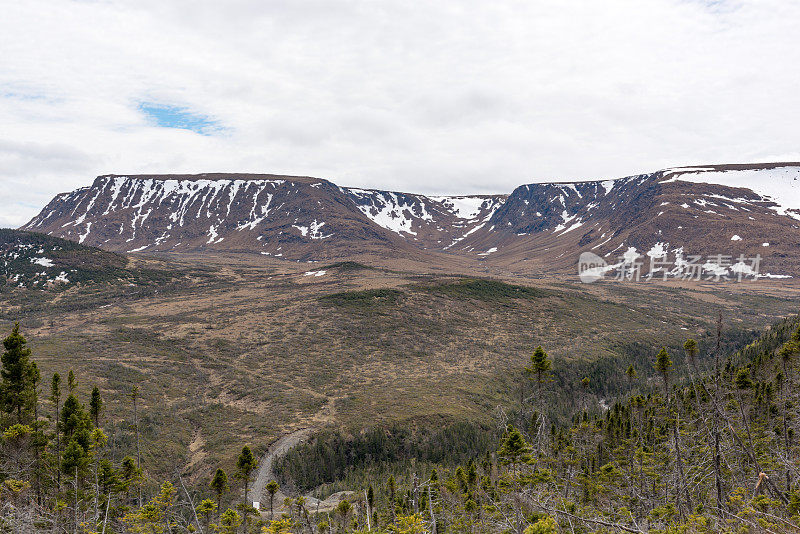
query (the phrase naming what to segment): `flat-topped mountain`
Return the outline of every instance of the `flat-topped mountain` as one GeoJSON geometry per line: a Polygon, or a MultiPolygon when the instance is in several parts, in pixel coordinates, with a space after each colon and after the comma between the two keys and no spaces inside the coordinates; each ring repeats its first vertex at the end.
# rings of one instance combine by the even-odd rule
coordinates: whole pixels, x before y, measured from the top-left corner
{"type": "Polygon", "coordinates": [[[614,180],[523,184],[508,195],[435,196],[341,187],[325,179],[261,174],[235,174],[99,176],[91,186],[58,195],[24,228],[119,252],[248,252],[295,260],[324,260],[362,254],[419,257],[432,253],[465,256],[515,273],[573,270],[581,252],[591,251],[613,264],[620,256],[639,257],[646,265],[654,255],[665,253],[671,258],[724,256],[722,268],[727,269],[741,255],[762,257],[761,270],[773,274],[800,274],[800,163],[773,163],[673,168],[614,180]]]}
{"type": "Polygon", "coordinates": [[[504,197],[435,197],[339,187],[327,180],[303,177],[266,175],[205,174],[201,175],[127,176],[99,176],[91,186],[59,195],[35,218],[24,227],[116,251],[164,251],[177,252],[210,250],[230,252],[253,252],[292,259],[325,259],[359,253],[392,254],[398,252],[413,253],[417,245],[439,247],[448,245],[489,216],[504,197]]]}

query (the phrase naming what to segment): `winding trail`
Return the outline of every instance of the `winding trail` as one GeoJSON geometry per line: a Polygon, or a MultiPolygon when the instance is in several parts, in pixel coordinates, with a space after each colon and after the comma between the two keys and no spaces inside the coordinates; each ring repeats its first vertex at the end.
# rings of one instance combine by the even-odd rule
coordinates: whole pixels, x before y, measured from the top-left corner
{"type": "MultiPolygon", "coordinates": [[[[269,496],[265,489],[268,482],[275,479],[274,468],[274,463],[276,459],[285,454],[291,449],[306,440],[312,434],[313,428],[305,428],[283,436],[270,445],[267,451],[260,459],[258,473],[250,491],[251,500],[260,502],[260,507],[262,512],[268,512],[269,508],[269,496]]],[[[274,501],[274,507],[275,511],[280,511],[283,506],[283,502],[286,496],[280,490],[275,494],[274,501]]]]}
{"type": "MultiPolygon", "coordinates": [[[[250,491],[250,500],[259,502],[262,517],[268,517],[269,511],[269,497],[266,487],[270,480],[275,480],[274,465],[276,459],[284,455],[291,449],[307,440],[315,429],[311,428],[305,428],[283,436],[270,445],[266,453],[261,457],[258,472],[250,491]]],[[[304,496],[306,508],[312,512],[325,512],[334,509],[340,501],[354,495],[353,491],[341,491],[331,495],[324,500],[320,500],[309,494],[304,496]]],[[[287,495],[280,490],[274,495],[273,511],[277,518],[284,510],[284,501],[287,495]]]]}

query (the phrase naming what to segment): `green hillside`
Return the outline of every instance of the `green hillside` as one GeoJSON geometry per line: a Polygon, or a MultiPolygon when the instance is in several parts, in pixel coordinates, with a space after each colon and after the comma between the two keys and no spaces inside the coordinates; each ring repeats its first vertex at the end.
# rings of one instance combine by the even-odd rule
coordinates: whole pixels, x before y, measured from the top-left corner
{"type": "MultiPolygon", "coordinates": [[[[346,342],[362,347],[362,357],[349,368],[340,349],[330,361],[305,346],[309,370],[327,362],[327,382],[259,367],[243,337],[226,341],[201,335],[225,327],[223,322],[200,324],[184,313],[193,301],[176,285],[163,297],[143,293],[113,304],[114,314],[97,316],[108,304],[63,314],[60,320],[70,332],[83,314],[104,328],[69,336],[48,324],[25,332],[15,326],[4,340],[0,381],[0,491],[10,507],[0,514],[0,527],[13,532],[48,530],[124,532],[361,532],[368,528],[380,532],[795,532],[800,521],[798,414],[800,317],[788,317],[755,338],[744,330],[714,329],[699,342],[678,343],[669,331],[663,331],[664,344],[648,343],[645,337],[614,331],[597,343],[626,340],[634,350],[608,358],[555,358],[561,338],[552,337],[554,350],[519,351],[493,369],[446,373],[443,350],[439,366],[413,372],[425,360],[410,353],[397,319],[409,313],[416,298],[459,315],[458,335],[470,314],[499,314],[491,328],[517,328],[537,311],[555,314],[559,328],[586,328],[586,322],[571,323],[558,302],[579,300],[591,318],[612,316],[603,308],[613,303],[551,287],[527,290],[510,284],[437,279],[422,283],[417,279],[400,284],[387,301],[373,290],[359,289],[352,298],[336,296],[324,305],[312,290],[306,304],[326,310],[313,318],[314,339],[323,340],[330,324],[321,319],[347,313],[349,323],[333,321],[340,334],[363,321],[346,342]],[[281,500],[262,513],[241,503],[270,497],[248,492],[269,439],[293,424],[316,429],[310,440],[276,459],[281,500]],[[410,364],[380,378],[386,400],[354,370],[369,363],[388,325],[410,364]],[[355,395],[364,386],[371,395],[368,411],[355,395]],[[162,327],[145,329],[139,323],[152,324],[159,309],[162,327]],[[611,375],[621,380],[603,387],[592,385],[611,375]],[[203,340],[208,349],[200,354],[189,339],[203,340]],[[597,395],[606,388],[616,391],[616,400],[597,395]],[[269,413],[245,409],[259,403],[269,413]],[[182,320],[170,320],[171,305],[182,320]],[[359,337],[369,324],[372,337],[359,337]],[[216,470],[219,484],[209,486],[216,470]]],[[[231,294],[237,288],[225,285],[225,275],[240,281],[247,269],[203,277],[187,268],[183,276],[196,281],[191,295],[231,294]]],[[[283,275],[277,286],[301,296],[306,272],[283,275]]],[[[412,322],[413,330],[430,342],[447,330],[439,323],[412,322]]],[[[334,296],[355,279],[347,278],[327,288],[334,296]]],[[[384,355],[370,373],[390,364],[384,355]]],[[[246,321],[238,307],[231,323],[246,321]]],[[[467,367],[474,362],[460,357],[453,364],[467,367]]],[[[264,301],[245,291],[250,304],[264,301]]]]}
{"type": "MultiPolygon", "coordinates": [[[[317,496],[345,489],[368,488],[373,498],[371,524],[394,528],[416,522],[418,530],[545,533],[580,532],[698,533],[703,532],[800,532],[799,440],[800,317],[794,316],[777,323],[756,340],[737,352],[701,356],[697,343],[686,341],[683,359],[653,346],[650,367],[661,380],[645,381],[635,368],[617,370],[629,378],[629,391],[607,409],[600,408],[583,394],[576,401],[571,421],[559,425],[542,414],[542,408],[554,399],[556,387],[544,371],[542,378],[529,374],[541,394],[528,400],[520,412],[494,422],[506,424],[492,443],[474,437],[491,435],[492,419],[484,420],[485,429],[444,428],[432,443],[429,434],[401,432],[322,435],[290,452],[280,463],[284,486],[318,487],[317,496]],[[475,454],[465,459],[462,449],[473,445],[475,454]],[[434,444],[443,444],[451,453],[440,454],[434,444]]],[[[362,528],[368,521],[362,509],[356,509],[353,522],[362,528]]]]}
{"type": "Polygon", "coordinates": [[[8,229],[0,229],[0,291],[7,291],[12,288],[34,289],[56,291],[62,291],[78,285],[109,283],[141,285],[151,283],[165,283],[169,278],[165,272],[150,268],[130,268],[129,259],[123,255],[83,245],[67,240],[38,233],[8,229]]]}

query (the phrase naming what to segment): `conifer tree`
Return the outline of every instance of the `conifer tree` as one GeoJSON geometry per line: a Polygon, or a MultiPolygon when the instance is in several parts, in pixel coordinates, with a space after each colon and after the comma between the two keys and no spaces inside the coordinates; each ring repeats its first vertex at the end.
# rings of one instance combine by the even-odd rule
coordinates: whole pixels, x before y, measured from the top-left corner
{"type": "Polygon", "coordinates": [[[501,440],[499,449],[497,455],[501,460],[501,464],[506,465],[512,465],[525,463],[530,458],[531,448],[517,428],[511,426],[501,440]]]}
{"type": "Polygon", "coordinates": [[[244,480],[244,502],[248,504],[248,495],[249,481],[251,474],[257,466],[257,461],[253,455],[249,446],[244,446],[237,460],[237,476],[244,480]]]}
{"type": "Polygon", "coordinates": [[[582,393],[581,398],[582,396],[581,403],[581,410],[588,410],[589,406],[588,397],[588,393],[589,387],[591,383],[590,378],[587,376],[580,380],[582,393]]]}
{"type": "Polygon", "coordinates": [[[536,445],[537,451],[541,448],[540,431],[546,424],[546,413],[542,391],[543,384],[549,380],[549,372],[552,367],[552,363],[546,353],[541,346],[538,346],[530,358],[530,365],[525,368],[525,373],[532,381],[534,378],[537,385],[535,402],[536,410],[533,415],[531,422],[531,432],[537,436],[536,445]]]}
{"type": "Polygon", "coordinates": [[[68,378],[67,382],[68,386],[68,390],[69,394],[73,394],[77,387],[77,381],[74,373],[71,369],[68,374],[68,378]]]}
{"type": "Polygon", "coordinates": [[[54,373],[51,383],[51,391],[50,400],[54,408],[54,413],[53,422],[56,440],[57,489],[60,490],[61,480],[60,481],[61,473],[60,467],[61,457],[61,443],[60,439],[61,433],[61,427],[59,419],[61,390],[61,379],[59,373],[54,373]]]}
{"type": "Polygon", "coordinates": [[[224,470],[218,467],[210,484],[210,488],[213,490],[217,497],[217,510],[221,512],[221,499],[223,494],[230,490],[228,482],[228,478],[224,470]]]}
{"type": "Polygon", "coordinates": [[[627,377],[629,389],[632,389],[633,383],[634,381],[637,377],[637,373],[633,365],[629,365],[629,367],[627,368],[625,373],[627,377]]]}
{"type": "Polygon", "coordinates": [[[96,427],[99,427],[99,419],[103,409],[103,401],[98,387],[96,385],[92,391],[91,395],[90,406],[90,414],[93,420],[96,427]]]}
{"type": "MultiPolygon", "coordinates": [[[[785,454],[789,457],[792,444],[791,434],[788,425],[788,414],[791,404],[787,399],[787,394],[792,390],[793,384],[791,378],[791,365],[792,361],[800,352],[800,327],[793,334],[790,340],[783,344],[779,350],[783,372],[778,375],[782,397],[780,410],[782,422],[782,430],[785,454]]],[[[787,491],[791,486],[791,474],[788,467],[785,472],[786,485],[787,491]]]]}
{"type": "Polygon", "coordinates": [[[27,417],[31,402],[32,394],[30,349],[24,336],[19,333],[19,323],[16,323],[10,335],[3,340],[4,352],[1,359],[2,365],[0,376],[2,380],[0,384],[0,397],[5,413],[16,414],[18,424],[22,424],[27,417]]]}
{"type": "Polygon", "coordinates": [[[669,397],[669,380],[670,370],[672,366],[672,362],[665,348],[662,348],[656,356],[655,368],[661,375],[664,382],[665,396],[669,397]]]}
{"type": "Polygon", "coordinates": [[[351,504],[348,500],[344,499],[339,502],[335,510],[338,515],[340,519],[341,530],[346,531],[347,518],[352,508],[351,504]]]}
{"type": "MultiPolygon", "coordinates": [[[[140,440],[139,434],[138,405],[139,390],[138,385],[134,385],[129,395],[132,400],[134,412],[134,427],[136,439],[136,467],[141,470],[140,440]]],[[[141,506],[142,502],[141,487],[139,488],[138,505],[141,506]]]]}
{"type": "Polygon", "coordinates": [[[217,531],[221,534],[235,534],[242,523],[242,517],[236,512],[229,508],[220,515],[219,524],[217,531]]]}
{"type": "Polygon", "coordinates": [[[389,504],[390,512],[392,517],[392,521],[395,521],[396,517],[396,484],[395,477],[390,474],[387,483],[389,494],[389,504]]]}
{"type": "Polygon", "coordinates": [[[74,395],[70,394],[65,401],[61,411],[61,423],[65,438],[69,441],[77,431],[89,428],[91,424],[88,415],[85,411],[83,406],[74,395]]]}
{"type": "Polygon", "coordinates": [[[697,372],[697,356],[699,353],[698,345],[694,339],[690,338],[686,340],[683,346],[689,366],[688,368],[689,376],[696,401],[697,414],[700,415],[700,393],[695,382],[694,372],[697,372]]]}
{"type": "Polygon", "coordinates": [[[74,473],[76,468],[81,473],[85,473],[84,472],[89,463],[89,458],[87,452],[77,440],[71,440],[68,444],[64,451],[61,467],[63,472],[68,475],[74,473]]]}
{"type": "Polygon", "coordinates": [[[791,363],[794,358],[800,351],[800,343],[793,338],[782,345],[779,351],[783,368],[783,372],[788,382],[791,382],[791,377],[790,373],[791,369],[791,363]]]}
{"type": "Polygon", "coordinates": [[[267,483],[266,488],[269,494],[270,504],[270,520],[273,520],[274,516],[273,511],[273,504],[275,495],[279,489],[279,485],[275,480],[271,480],[271,481],[267,483]]]}
{"type": "MultiPolygon", "coordinates": [[[[676,415],[675,420],[671,422],[675,452],[675,456],[676,478],[680,488],[685,492],[685,500],[688,510],[692,510],[692,502],[686,479],[684,472],[682,456],[680,444],[680,434],[678,429],[680,423],[676,415]]],[[[670,373],[673,363],[664,346],[656,356],[655,369],[661,374],[664,384],[665,397],[668,409],[671,410],[670,404],[669,383],[670,373]]],[[[680,499],[678,499],[678,508],[682,510],[680,499]]]]}
{"type": "Polygon", "coordinates": [[[683,347],[690,365],[694,368],[696,367],[696,358],[699,352],[697,344],[695,340],[690,338],[684,343],[683,347]]]}
{"type": "Polygon", "coordinates": [[[34,427],[38,427],[38,389],[41,382],[41,375],[36,361],[32,360],[28,370],[29,375],[28,378],[30,382],[30,397],[29,401],[30,407],[33,411],[33,423],[34,427]]]}
{"type": "Polygon", "coordinates": [[[204,499],[196,508],[197,513],[203,515],[205,520],[205,531],[211,533],[210,527],[211,515],[214,511],[218,509],[218,505],[213,500],[209,499],[204,499]]]}
{"type": "Polygon", "coordinates": [[[526,373],[530,376],[535,376],[539,391],[540,392],[542,384],[546,381],[548,372],[552,369],[552,364],[548,356],[540,345],[535,350],[530,359],[530,366],[526,368],[526,373]]]}
{"type": "Polygon", "coordinates": [[[130,512],[123,517],[123,522],[127,525],[130,532],[143,533],[162,533],[171,531],[171,525],[174,520],[170,515],[177,493],[176,488],[169,482],[164,482],[158,494],[146,505],[137,510],[130,512]],[[170,528],[166,531],[165,526],[170,528]]]}
{"type": "Polygon", "coordinates": [[[750,369],[746,367],[738,369],[736,375],[734,382],[738,390],[746,390],[752,388],[754,384],[750,377],[750,369]]]}
{"type": "Polygon", "coordinates": [[[119,475],[121,479],[121,484],[125,493],[129,495],[130,491],[134,486],[138,488],[141,486],[142,478],[142,471],[136,464],[135,460],[130,456],[125,456],[122,461],[119,475]]]}

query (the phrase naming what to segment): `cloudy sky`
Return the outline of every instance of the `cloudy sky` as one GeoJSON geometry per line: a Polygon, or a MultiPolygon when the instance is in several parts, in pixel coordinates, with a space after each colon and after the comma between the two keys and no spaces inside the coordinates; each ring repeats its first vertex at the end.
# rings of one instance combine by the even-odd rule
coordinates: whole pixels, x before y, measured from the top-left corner
{"type": "Polygon", "coordinates": [[[617,177],[684,164],[800,160],[800,47],[798,41],[800,2],[781,0],[555,0],[434,2],[335,0],[87,0],[0,0],[0,226],[17,226],[28,220],[56,193],[87,185],[99,174],[241,171],[310,175],[331,179],[339,184],[429,193],[507,192],[523,182],[617,177]]]}

